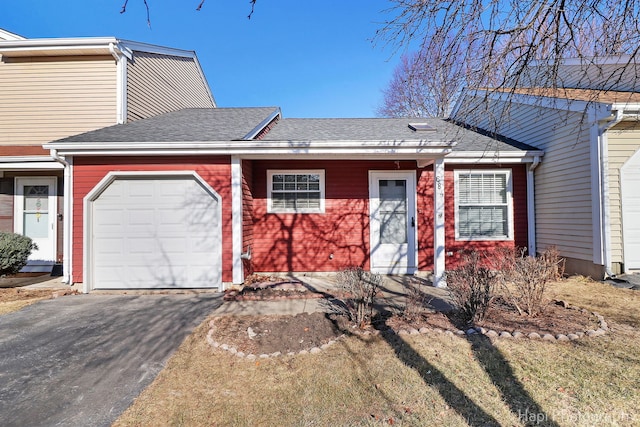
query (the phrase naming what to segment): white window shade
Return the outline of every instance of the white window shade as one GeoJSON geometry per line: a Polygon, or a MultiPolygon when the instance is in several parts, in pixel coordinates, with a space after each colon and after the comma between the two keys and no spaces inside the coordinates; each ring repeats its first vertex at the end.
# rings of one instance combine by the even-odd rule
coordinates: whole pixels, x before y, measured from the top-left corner
{"type": "Polygon", "coordinates": [[[456,187],[456,238],[463,240],[487,240],[512,239],[513,235],[511,175],[510,170],[490,171],[473,170],[475,171],[455,171],[456,187]]]}

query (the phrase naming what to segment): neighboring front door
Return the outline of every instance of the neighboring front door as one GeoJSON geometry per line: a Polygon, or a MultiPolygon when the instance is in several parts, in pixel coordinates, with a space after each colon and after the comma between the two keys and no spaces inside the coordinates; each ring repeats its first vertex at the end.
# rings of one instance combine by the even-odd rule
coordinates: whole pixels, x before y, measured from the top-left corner
{"type": "Polygon", "coordinates": [[[413,274],[417,268],[416,263],[415,175],[415,171],[383,171],[377,172],[371,171],[369,181],[370,205],[371,263],[371,271],[388,274],[413,274]]]}
{"type": "Polygon", "coordinates": [[[622,216],[622,235],[624,255],[624,272],[631,273],[640,271],[640,162],[640,150],[625,163],[621,169],[621,194],[622,216]]]}
{"type": "Polygon", "coordinates": [[[40,260],[55,261],[56,255],[56,226],[57,200],[56,177],[22,178],[18,177],[15,181],[16,192],[14,207],[14,229],[16,233],[30,237],[38,248],[31,253],[30,260],[40,260]]]}

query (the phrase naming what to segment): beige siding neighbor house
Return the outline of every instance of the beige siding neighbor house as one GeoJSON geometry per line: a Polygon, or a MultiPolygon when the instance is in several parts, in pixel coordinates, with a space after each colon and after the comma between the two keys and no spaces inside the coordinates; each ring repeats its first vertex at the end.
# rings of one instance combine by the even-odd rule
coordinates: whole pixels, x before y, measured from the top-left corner
{"type": "MultiPolygon", "coordinates": [[[[535,167],[535,243],[538,251],[555,244],[566,261],[566,272],[588,275],[600,279],[640,270],[640,92],[613,90],[604,91],[579,88],[526,88],[507,93],[493,90],[466,90],[451,117],[465,124],[519,140],[544,151],[544,161],[535,167]]],[[[571,69],[571,80],[577,82],[577,70],[571,69]]],[[[606,60],[607,67],[617,70],[610,58],[606,60]]],[[[588,82],[597,73],[590,72],[588,82]]],[[[628,70],[618,73],[629,76],[628,70]]],[[[628,63],[628,58],[623,58],[624,65],[628,63]]]]}
{"type": "Polygon", "coordinates": [[[50,269],[69,255],[70,250],[64,246],[62,228],[68,225],[72,214],[70,200],[65,200],[73,168],[62,158],[55,158],[42,147],[44,143],[77,134],[185,108],[212,108],[216,106],[207,82],[194,52],[157,46],[113,38],[73,38],[27,39],[0,29],[0,231],[29,235],[39,247],[32,255],[28,269],[50,269]]]}

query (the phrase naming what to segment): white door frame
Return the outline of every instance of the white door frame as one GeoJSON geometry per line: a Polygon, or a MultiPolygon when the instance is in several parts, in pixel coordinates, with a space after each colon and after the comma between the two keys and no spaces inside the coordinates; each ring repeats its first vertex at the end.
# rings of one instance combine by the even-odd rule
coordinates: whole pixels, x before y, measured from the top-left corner
{"type": "Polygon", "coordinates": [[[416,199],[416,170],[402,170],[388,171],[369,171],[370,225],[370,268],[372,272],[388,274],[414,274],[417,270],[417,250],[418,246],[417,241],[417,223],[416,214],[417,210],[416,199]],[[383,254],[384,249],[379,242],[380,222],[378,215],[379,201],[379,190],[378,181],[381,180],[406,180],[407,184],[407,243],[406,254],[400,254],[401,258],[405,258],[406,262],[397,262],[400,260],[389,260],[390,263],[386,265],[379,265],[379,261],[375,258],[383,254]]]}
{"type": "MultiPolygon", "coordinates": [[[[624,272],[629,273],[633,271],[637,271],[640,267],[640,254],[636,253],[632,253],[632,248],[630,232],[631,224],[638,224],[637,211],[633,210],[629,201],[632,197],[637,200],[640,199],[640,195],[636,196],[639,190],[632,175],[639,176],[640,172],[633,172],[640,168],[640,150],[628,159],[620,169],[620,199],[622,219],[623,260],[624,264],[624,272]]],[[[640,236],[635,236],[635,239],[640,239],[640,236]]]]}
{"type": "Polygon", "coordinates": [[[15,177],[14,216],[14,231],[19,234],[24,234],[24,186],[33,185],[45,185],[49,186],[48,204],[48,223],[47,227],[50,232],[50,238],[45,240],[36,238],[31,239],[39,246],[37,250],[33,251],[29,258],[31,260],[36,260],[57,261],[57,220],[58,216],[57,205],[57,177],[49,176],[41,177],[15,177]]]}

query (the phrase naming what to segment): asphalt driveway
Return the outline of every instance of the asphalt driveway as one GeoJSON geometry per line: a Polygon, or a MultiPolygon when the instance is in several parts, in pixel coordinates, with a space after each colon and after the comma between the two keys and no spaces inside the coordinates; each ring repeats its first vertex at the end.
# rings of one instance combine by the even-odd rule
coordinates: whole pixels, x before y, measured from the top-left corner
{"type": "Polygon", "coordinates": [[[109,426],[152,381],[163,368],[167,360],[191,331],[222,303],[222,293],[168,295],[87,295],[69,296],[37,303],[17,312],[0,316],[0,426],[109,426]]]}

